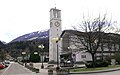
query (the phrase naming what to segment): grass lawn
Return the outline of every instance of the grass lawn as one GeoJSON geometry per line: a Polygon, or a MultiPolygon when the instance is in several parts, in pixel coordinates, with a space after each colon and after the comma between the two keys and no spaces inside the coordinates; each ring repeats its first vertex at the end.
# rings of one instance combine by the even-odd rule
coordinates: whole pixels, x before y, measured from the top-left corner
{"type": "Polygon", "coordinates": [[[104,70],[114,68],[116,68],[120,67],[120,65],[114,65],[116,66],[109,65],[111,66],[105,67],[93,68],[83,68],[71,69],[70,72],[78,72],[89,71],[93,71],[104,70]]]}

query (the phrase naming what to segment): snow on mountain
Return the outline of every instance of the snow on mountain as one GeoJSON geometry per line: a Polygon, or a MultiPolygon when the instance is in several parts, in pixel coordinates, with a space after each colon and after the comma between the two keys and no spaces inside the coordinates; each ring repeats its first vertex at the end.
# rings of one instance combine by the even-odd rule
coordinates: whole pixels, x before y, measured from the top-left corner
{"type": "Polygon", "coordinates": [[[43,31],[38,31],[30,33],[20,36],[10,42],[24,41],[38,40],[47,39],[49,38],[49,30],[41,30],[43,31]]]}
{"type": "Polygon", "coordinates": [[[35,37],[28,39],[29,40],[33,40],[38,38],[39,37],[35,37]]]}

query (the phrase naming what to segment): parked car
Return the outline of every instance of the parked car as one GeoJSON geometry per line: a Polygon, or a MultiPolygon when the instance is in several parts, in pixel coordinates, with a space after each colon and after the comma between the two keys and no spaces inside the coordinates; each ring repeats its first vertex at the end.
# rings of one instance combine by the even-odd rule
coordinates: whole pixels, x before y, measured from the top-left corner
{"type": "Polygon", "coordinates": [[[0,65],[0,69],[4,69],[5,67],[1,62],[0,65]]]}
{"type": "Polygon", "coordinates": [[[4,63],[6,67],[8,67],[10,63],[10,61],[6,60],[5,59],[4,63]]]}
{"type": "Polygon", "coordinates": [[[6,63],[4,62],[1,63],[5,66],[5,68],[9,66],[8,64],[4,64],[6,63]]]}

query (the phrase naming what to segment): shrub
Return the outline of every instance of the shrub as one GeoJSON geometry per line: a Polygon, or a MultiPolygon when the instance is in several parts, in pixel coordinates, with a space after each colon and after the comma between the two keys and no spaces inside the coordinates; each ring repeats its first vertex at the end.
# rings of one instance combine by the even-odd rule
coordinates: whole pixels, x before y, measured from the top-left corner
{"type": "Polygon", "coordinates": [[[92,63],[94,62],[90,62],[86,64],[85,64],[87,68],[91,68],[98,67],[106,67],[110,64],[108,62],[104,61],[95,61],[97,62],[92,63]]]}
{"type": "Polygon", "coordinates": [[[120,64],[120,53],[115,53],[113,56],[114,59],[116,60],[117,64],[120,64]]]}
{"type": "Polygon", "coordinates": [[[105,59],[108,63],[110,66],[111,64],[111,59],[113,59],[113,57],[111,56],[106,56],[105,59]]]}
{"type": "Polygon", "coordinates": [[[104,59],[109,62],[110,65],[111,63],[111,59],[115,59],[118,65],[119,63],[120,65],[120,53],[115,53],[115,54],[111,56],[108,56],[104,59]]]}
{"type": "Polygon", "coordinates": [[[30,59],[29,57],[30,62],[39,62],[40,61],[40,57],[39,54],[34,54],[34,52],[30,54],[30,59]]]}

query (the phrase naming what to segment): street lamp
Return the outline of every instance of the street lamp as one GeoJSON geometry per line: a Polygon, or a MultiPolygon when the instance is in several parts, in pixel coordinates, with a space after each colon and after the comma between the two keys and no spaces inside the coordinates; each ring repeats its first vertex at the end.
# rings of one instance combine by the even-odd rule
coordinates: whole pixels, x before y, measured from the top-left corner
{"type": "Polygon", "coordinates": [[[23,62],[25,63],[25,67],[26,65],[25,58],[26,52],[22,52],[23,58],[23,62]]]}
{"type": "Polygon", "coordinates": [[[56,41],[57,47],[57,65],[56,70],[60,69],[59,64],[59,60],[58,49],[58,40],[56,41]]]}
{"type": "Polygon", "coordinates": [[[70,49],[71,49],[71,59],[72,57],[71,62],[74,67],[76,61],[76,57],[74,53],[72,52],[74,52],[72,46],[71,46],[67,48],[70,49]]]}
{"type": "MultiPolygon", "coordinates": [[[[37,47],[39,48],[43,51],[44,45],[42,44],[37,47]]],[[[42,53],[42,63],[41,68],[44,68],[43,61],[43,52],[42,53]]]]}
{"type": "Polygon", "coordinates": [[[59,64],[59,58],[58,47],[58,43],[60,39],[58,38],[53,38],[53,41],[55,41],[57,46],[57,65],[56,70],[59,70],[60,69],[59,64]]]}
{"type": "Polygon", "coordinates": [[[73,52],[71,47],[68,47],[68,50],[70,50],[71,56],[73,52]]]}
{"type": "Polygon", "coordinates": [[[24,61],[25,59],[26,52],[22,52],[23,58],[24,61]]]}
{"type": "Polygon", "coordinates": [[[35,55],[39,53],[38,52],[34,52],[35,55]]]}

